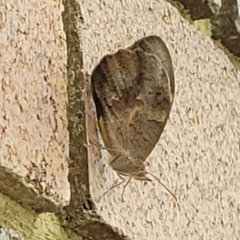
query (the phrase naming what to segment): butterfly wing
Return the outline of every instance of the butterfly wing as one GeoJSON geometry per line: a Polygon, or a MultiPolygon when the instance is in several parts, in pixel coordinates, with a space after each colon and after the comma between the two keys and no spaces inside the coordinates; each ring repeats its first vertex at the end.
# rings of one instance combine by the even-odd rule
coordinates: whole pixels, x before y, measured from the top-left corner
{"type": "Polygon", "coordinates": [[[129,133],[131,145],[131,149],[137,149],[137,152],[131,154],[137,159],[144,157],[146,158],[151,152],[158,140],[165,126],[170,113],[174,96],[175,87],[173,69],[170,54],[162,40],[156,36],[150,36],[140,40],[128,48],[134,51],[141,49],[143,53],[141,59],[141,70],[142,72],[140,80],[138,84],[140,88],[137,99],[142,101],[144,106],[141,110],[136,112],[132,119],[133,124],[129,124],[130,128],[129,133]]]}
{"type": "Polygon", "coordinates": [[[172,95],[174,95],[175,89],[174,73],[173,72],[172,62],[170,54],[165,44],[162,39],[158,36],[153,35],[151,36],[145,37],[137,41],[131,46],[128,49],[132,50],[140,48],[141,49],[145,52],[148,53],[156,55],[160,60],[167,74],[169,75],[170,85],[169,91],[170,91],[172,95]]]}
{"type": "Polygon", "coordinates": [[[139,93],[137,86],[137,78],[139,77],[140,67],[138,57],[133,51],[127,49],[123,49],[112,55],[106,55],[100,62],[93,72],[92,77],[92,86],[93,98],[95,103],[99,125],[101,134],[106,147],[118,150],[120,152],[110,152],[114,155],[123,151],[127,146],[128,133],[126,131],[126,126],[128,123],[128,119],[136,103],[136,98],[139,93]]]}
{"type": "Polygon", "coordinates": [[[137,170],[143,163],[151,152],[158,140],[163,130],[169,115],[171,109],[174,93],[174,79],[170,55],[165,45],[159,37],[151,36],[138,41],[127,49],[120,50],[114,54],[105,56],[94,70],[92,76],[92,82],[93,96],[96,107],[100,131],[106,147],[114,149],[111,153],[114,155],[127,152],[126,156],[121,157],[111,165],[114,169],[118,170],[122,168],[127,172],[126,168],[130,169],[130,167],[137,170]]]}

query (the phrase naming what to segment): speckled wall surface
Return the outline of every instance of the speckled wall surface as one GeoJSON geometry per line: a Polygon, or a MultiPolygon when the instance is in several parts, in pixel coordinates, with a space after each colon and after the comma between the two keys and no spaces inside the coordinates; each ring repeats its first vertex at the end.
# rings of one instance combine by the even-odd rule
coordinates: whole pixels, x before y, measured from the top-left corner
{"type": "Polygon", "coordinates": [[[6,167],[23,178],[27,178],[34,186],[35,183],[40,190],[54,196],[61,201],[66,202],[69,198],[69,185],[67,181],[68,167],[67,169],[66,159],[68,155],[68,138],[66,114],[66,104],[67,100],[66,87],[66,44],[61,15],[63,8],[60,1],[6,1],[2,0],[0,4],[0,107],[0,165],[6,167]]]}
{"type": "MultiPolygon", "coordinates": [[[[234,68],[222,51],[213,45],[212,41],[199,33],[183,19],[179,15],[178,11],[162,0],[157,1],[131,0],[94,1],[82,1],[82,11],[84,20],[83,31],[84,70],[91,72],[103,55],[115,51],[119,48],[128,46],[138,39],[144,36],[154,34],[161,36],[168,47],[172,57],[175,74],[176,88],[175,100],[169,120],[157,146],[147,160],[149,164],[148,170],[158,177],[171,189],[176,193],[180,206],[180,210],[170,194],[165,191],[157,182],[149,183],[138,182],[133,180],[127,187],[124,196],[124,202],[121,202],[122,186],[111,191],[97,204],[99,213],[107,222],[123,231],[133,239],[143,240],[176,239],[227,239],[236,240],[240,238],[240,151],[239,147],[240,127],[240,89],[239,85],[240,75],[234,68]]],[[[118,177],[107,164],[108,158],[106,152],[102,151],[103,158],[98,161],[90,158],[90,180],[93,197],[96,201],[114,182],[118,177]]]]}

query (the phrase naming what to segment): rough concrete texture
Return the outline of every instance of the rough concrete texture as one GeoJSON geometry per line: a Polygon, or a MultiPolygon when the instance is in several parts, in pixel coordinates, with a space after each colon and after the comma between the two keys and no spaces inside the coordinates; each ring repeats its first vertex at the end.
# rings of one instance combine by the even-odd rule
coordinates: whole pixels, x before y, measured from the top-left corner
{"type": "MultiPolygon", "coordinates": [[[[169,194],[157,182],[147,183],[132,180],[124,192],[124,202],[120,202],[123,185],[109,192],[97,205],[100,215],[109,223],[118,228],[131,238],[141,240],[178,239],[227,239],[236,240],[240,238],[240,151],[239,147],[240,127],[240,89],[239,85],[240,73],[233,67],[224,53],[215,46],[212,41],[198,32],[184,20],[174,8],[162,0],[120,1],[94,1],[82,1],[82,12],[84,20],[83,35],[84,69],[91,72],[103,55],[115,51],[119,48],[128,46],[138,39],[144,36],[154,34],[161,36],[168,47],[172,57],[176,82],[176,96],[170,118],[162,135],[155,149],[146,161],[149,165],[148,170],[163,181],[177,196],[180,208],[169,194]]],[[[121,180],[107,164],[108,158],[106,151],[102,150],[103,159],[89,159],[91,191],[95,201],[117,180],[121,180]]]]}
{"type": "MultiPolygon", "coordinates": [[[[65,202],[69,200],[69,188],[67,178],[68,171],[66,161],[68,154],[68,139],[66,113],[66,103],[67,99],[66,88],[66,45],[61,16],[63,9],[60,1],[49,1],[45,0],[37,1],[4,1],[0,1],[0,110],[0,165],[17,174],[20,178],[24,179],[42,192],[52,196],[60,201],[65,202]]],[[[24,195],[24,191],[13,193],[10,187],[5,194],[16,195],[18,201],[21,201],[21,195],[24,195]]],[[[13,180],[12,186],[17,183],[13,180]]]]}

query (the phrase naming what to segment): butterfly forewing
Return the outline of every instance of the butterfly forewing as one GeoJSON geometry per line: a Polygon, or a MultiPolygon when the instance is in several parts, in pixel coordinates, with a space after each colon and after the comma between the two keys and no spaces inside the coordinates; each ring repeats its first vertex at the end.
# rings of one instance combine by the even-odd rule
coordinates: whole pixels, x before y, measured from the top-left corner
{"type": "Polygon", "coordinates": [[[174,95],[175,88],[174,75],[173,70],[171,57],[169,52],[165,44],[161,38],[157,36],[149,36],[136,41],[131,47],[130,45],[129,49],[135,49],[139,48],[143,50],[143,51],[151,54],[155,54],[160,60],[161,61],[164,68],[169,76],[170,82],[170,87],[172,95],[174,95]]]}

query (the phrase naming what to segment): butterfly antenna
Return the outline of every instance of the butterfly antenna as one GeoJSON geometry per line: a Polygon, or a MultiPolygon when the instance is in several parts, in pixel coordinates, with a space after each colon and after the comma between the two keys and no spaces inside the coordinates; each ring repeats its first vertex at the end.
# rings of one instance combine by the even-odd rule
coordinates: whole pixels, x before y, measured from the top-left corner
{"type": "Polygon", "coordinates": [[[121,199],[123,203],[124,201],[123,196],[126,188],[130,181],[131,181],[132,177],[129,177],[128,181],[126,183],[123,188],[122,194],[121,195],[121,199]]]}
{"type": "Polygon", "coordinates": [[[165,185],[157,178],[152,174],[151,173],[147,173],[150,175],[161,185],[169,192],[176,201],[177,203],[177,198],[176,197],[170,189],[165,185]]]}

